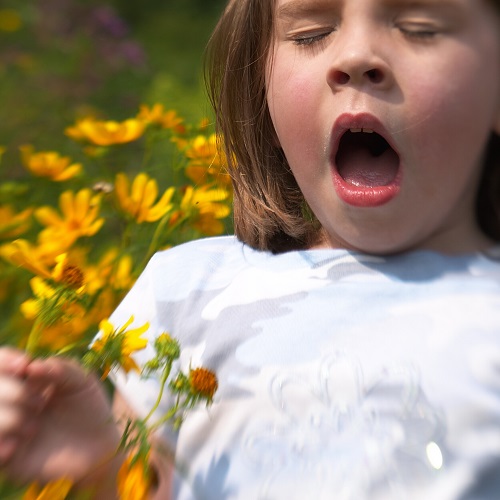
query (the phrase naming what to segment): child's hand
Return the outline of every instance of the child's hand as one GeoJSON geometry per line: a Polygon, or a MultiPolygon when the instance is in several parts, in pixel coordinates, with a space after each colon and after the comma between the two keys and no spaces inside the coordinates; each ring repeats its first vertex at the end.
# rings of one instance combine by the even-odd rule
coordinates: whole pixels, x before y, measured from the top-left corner
{"type": "Polygon", "coordinates": [[[92,475],[92,482],[99,482],[100,470],[103,476],[108,475],[120,438],[120,434],[114,422],[109,401],[98,379],[93,375],[87,373],[75,362],[61,358],[52,358],[31,360],[22,352],[6,347],[0,349],[0,471],[6,473],[11,480],[26,482],[37,480],[42,482],[67,477],[77,482],[86,480],[92,475]]]}

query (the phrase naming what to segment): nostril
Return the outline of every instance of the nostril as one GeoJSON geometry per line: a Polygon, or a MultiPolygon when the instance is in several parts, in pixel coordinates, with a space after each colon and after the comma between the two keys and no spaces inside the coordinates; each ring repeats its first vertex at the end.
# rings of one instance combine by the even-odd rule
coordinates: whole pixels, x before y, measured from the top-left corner
{"type": "Polygon", "coordinates": [[[382,83],[385,79],[385,72],[378,68],[374,68],[369,70],[357,72],[353,71],[352,73],[340,70],[335,70],[332,75],[332,83],[339,85],[345,85],[349,83],[353,84],[357,83],[361,83],[363,80],[368,81],[372,84],[378,84],[382,83]]]}
{"type": "Polygon", "coordinates": [[[372,83],[380,83],[383,79],[383,72],[377,69],[372,69],[368,71],[367,70],[366,74],[369,79],[372,83]]]}
{"type": "Polygon", "coordinates": [[[333,77],[336,83],[341,85],[346,84],[349,82],[350,78],[349,74],[345,72],[341,71],[335,71],[335,73],[333,77]]]}

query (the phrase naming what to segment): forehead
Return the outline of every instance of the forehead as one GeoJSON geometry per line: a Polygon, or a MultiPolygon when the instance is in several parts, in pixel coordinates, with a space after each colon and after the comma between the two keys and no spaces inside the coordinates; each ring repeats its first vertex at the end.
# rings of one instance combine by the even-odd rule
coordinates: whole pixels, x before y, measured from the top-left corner
{"type": "Polygon", "coordinates": [[[381,6],[392,5],[406,6],[410,7],[417,6],[432,6],[439,7],[447,4],[465,7],[473,9],[478,8],[496,8],[497,12],[500,12],[500,0],[372,0],[369,2],[357,0],[274,0],[274,4],[275,10],[278,15],[287,15],[291,13],[298,13],[315,11],[319,11],[352,3],[366,3],[377,4],[381,6]]]}
{"type": "Polygon", "coordinates": [[[451,16],[461,16],[465,18],[473,18],[481,24],[488,25],[488,29],[492,28],[498,35],[498,40],[500,44],[500,0],[274,0],[274,17],[278,23],[309,17],[313,18],[332,13],[341,15],[345,8],[356,7],[357,11],[384,12],[416,11],[427,12],[436,12],[447,13],[451,16]]]}

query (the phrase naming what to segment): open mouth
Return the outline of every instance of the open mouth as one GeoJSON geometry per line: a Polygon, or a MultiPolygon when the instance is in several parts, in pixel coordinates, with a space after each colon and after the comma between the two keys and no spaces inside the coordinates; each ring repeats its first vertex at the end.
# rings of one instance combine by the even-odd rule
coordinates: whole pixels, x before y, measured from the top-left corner
{"type": "Polygon", "coordinates": [[[395,180],[398,174],[400,160],[399,156],[384,138],[379,134],[370,129],[357,129],[351,128],[344,133],[340,140],[335,160],[338,173],[346,183],[359,187],[371,188],[391,185],[395,180]]]}

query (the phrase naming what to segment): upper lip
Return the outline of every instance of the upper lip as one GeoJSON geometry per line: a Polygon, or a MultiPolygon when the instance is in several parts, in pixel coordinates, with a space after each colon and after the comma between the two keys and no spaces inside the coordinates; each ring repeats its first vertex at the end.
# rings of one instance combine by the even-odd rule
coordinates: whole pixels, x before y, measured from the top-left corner
{"type": "Polygon", "coordinates": [[[391,148],[399,155],[397,148],[396,148],[388,131],[379,119],[373,115],[368,113],[357,113],[359,114],[344,113],[337,118],[334,123],[331,136],[331,148],[330,155],[334,164],[335,162],[335,158],[338,151],[341,139],[345,132],[351,129],[367,129],[376,133],[385,139],[391,148]]]}

